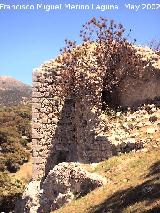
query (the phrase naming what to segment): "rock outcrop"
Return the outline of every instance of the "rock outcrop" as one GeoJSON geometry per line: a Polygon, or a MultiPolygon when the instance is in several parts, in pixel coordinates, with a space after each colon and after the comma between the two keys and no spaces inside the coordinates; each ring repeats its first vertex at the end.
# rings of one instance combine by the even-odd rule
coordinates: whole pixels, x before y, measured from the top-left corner
{"type": "Polygon", "coordinates": [[[34,181],[30,182],[22,197],[22,201],[20,201],[20,204],[17,203],[16,213],[39,213],[43,212],[48,213],[63,206],[64,204],[69,202],[77,198],[85,195],[89,192],[93,190],[97,187],[99,187],[106,183],[106,179],[101,176],[94,173],[91,173],[85,170],[81,164],[77,163],[60,163],[53,168],[49,173],[43,182],[38,181],[34,181]]]}

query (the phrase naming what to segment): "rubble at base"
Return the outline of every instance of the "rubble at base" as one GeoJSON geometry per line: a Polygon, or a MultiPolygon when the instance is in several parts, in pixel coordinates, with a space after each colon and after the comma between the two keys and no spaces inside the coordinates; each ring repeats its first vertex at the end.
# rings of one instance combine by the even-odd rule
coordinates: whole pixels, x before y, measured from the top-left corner
{"type": "Polygon", "coordinates": [[[37,181],[31,181],[23,194],[22,199],[17,205],[15,212],[18,213],[38,213],[43,212],[48,213],[63,206],[64,204],[69,202],[76,198],[86,195],[87,193],[104,184],[107,183],[106,179],[101,176],[94,173],[91,173],[85,170],[80,163],[68,163],[64,162],[57,165],[51,170],[43,182],[37,181]]]}

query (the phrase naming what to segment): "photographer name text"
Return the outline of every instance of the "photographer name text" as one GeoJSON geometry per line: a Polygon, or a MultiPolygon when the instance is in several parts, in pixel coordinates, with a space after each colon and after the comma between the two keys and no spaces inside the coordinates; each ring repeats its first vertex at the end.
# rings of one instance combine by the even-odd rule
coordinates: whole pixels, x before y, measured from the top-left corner
{"type": "Polygon", "coordinates": [[[147,10],[160,10],[160,4],[154,3],[156,4],[134,4],[126,3],[122,5],[119,6],[118,4],[106,4],[108,5],[100,4],[8,4],[0,3],[0,11],[3,10],[35,10],[39,11],[42,10],[47,12],[59,10],[98,10],[103,12],[109,10],[115,10],[124,9],[132,11],[147,10]]]}

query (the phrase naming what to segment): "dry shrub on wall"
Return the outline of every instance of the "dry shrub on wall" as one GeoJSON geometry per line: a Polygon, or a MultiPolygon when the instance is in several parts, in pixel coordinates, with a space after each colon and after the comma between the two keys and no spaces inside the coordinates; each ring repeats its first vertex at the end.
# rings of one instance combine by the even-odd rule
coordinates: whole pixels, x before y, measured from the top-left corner
{"type": "Polygon", "coordinates": [[[152,49],[152,50],[156,52],[156,54],[160,56],[160,41],[155,39],[153,39],[149,42],[148,42],[147,46],[152,49]]]}
{"type": "Polygon", "coordinates": [[[148,41],[148,46],[152,49],[157,53],[159,54],[160,52],[160,41],[156,40],[157,39],[152,39],[149,43],[148,41]]]}
{"type": "Polygon", "coordinates": [[[122,79],[124,79],[127,75],[131,75],[138,78],[140,66],[140,56],[136,54],[135,50],[131,42],[127,41],[127,37],[125,35],[125,30],[122,24],[116,24],[113,20],[109,20],[101,17],[98,20],[94,17],[83,25],[82,29],[80,32],[80,36],[82,39],[82,45],[77,46],[75,41],[73,42],[66,39],[65,41],[66,45],[61,51],[61,55],[55,60],[59,63],[59,67],[58,67],[61,78],[60,85],[62,89],[59,94],[63,97],[70,97],[82,100],[89,101],[91,105],[96,105],[99,109],[101,106],[101,95],[103,89],[112,90],[113,87],[118,86],[122,79]],[[128,72],[132,69],[132,73],[128,72]]]}

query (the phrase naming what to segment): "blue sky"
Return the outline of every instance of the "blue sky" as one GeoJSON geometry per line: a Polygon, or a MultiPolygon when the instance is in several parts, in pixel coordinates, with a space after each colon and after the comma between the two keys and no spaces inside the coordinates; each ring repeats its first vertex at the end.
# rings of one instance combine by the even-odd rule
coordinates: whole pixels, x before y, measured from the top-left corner
{"type": "Polygon", "coordinates": [[[122,23],[127,30],[132,29],[131,36],[137,39],[137,44],[145,44],[151,40],[154,39],[160,40],[160,29],[159,25],[160,15],[160,10],[138,10],[137,12],[133,10],[127,10],[124,5],[125,3],[136,4],[146,3],[151,4],[160,2],[157,0],[143,0],[145,1],[137,0],[133,1],[133,0],[82,0],[38,0],[0,0],[0,4],[7,4],[11,5],[24,4],[22,5],[31,4],[35,5],[38,3],[55,5],[56,4],[88,4],[101,5],[116,4],[119,6],[119,10],[112,11],[86,10],[74,10],[70,11],[65,9],[47,12],[44,10],[8,10],[0,9],[0,75],[8,75],[13,77],[26,83],[31,84],[32,78],[32,70],[44,62],[55,57],[59,54],[59,49],[64,46],[64,39],[67,38],[75,40],[79,40],[78,36],[82,25],[89,19],[94,16],[98,17],[101,16],[113,19],[118,23],[122,23]]]}

